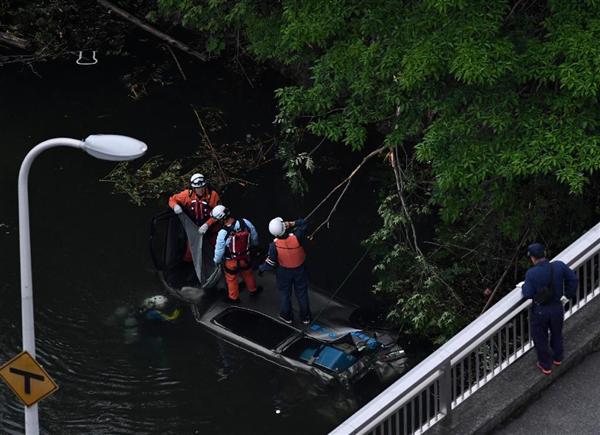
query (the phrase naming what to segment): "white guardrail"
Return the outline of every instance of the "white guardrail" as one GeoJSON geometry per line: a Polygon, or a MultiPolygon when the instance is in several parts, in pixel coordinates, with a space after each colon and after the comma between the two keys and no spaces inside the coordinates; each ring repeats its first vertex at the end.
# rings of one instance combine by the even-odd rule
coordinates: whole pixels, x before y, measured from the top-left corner
{"type": "MultiPolygon", "coordinates": [[[[330,435],[364,434],[375,435],[398,435],[421,434],[437,423],[484,385],[533,347],[529,331],[529,309],[532,300],[524,300],[521,295],[521,282],[513,290],[428,357],[403,376],[332,431],[330,435]]],[[[567,305],[566,320],[600,293],[600,222],[552,260],[562,260],[575,271],[579,278],[576,301],[567,305]]]]}

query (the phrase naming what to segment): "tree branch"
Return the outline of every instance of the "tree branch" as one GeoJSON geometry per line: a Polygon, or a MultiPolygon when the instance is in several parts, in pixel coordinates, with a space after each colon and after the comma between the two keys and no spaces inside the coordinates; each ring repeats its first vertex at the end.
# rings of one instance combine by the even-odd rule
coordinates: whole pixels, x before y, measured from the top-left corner
{"type": "Polygon", "coordinates": [[[204,126],[201,119],[199,114],[195,107],[191,106],[192,109],[195,115],[200,127],[202,131],[202,135],[205,143],[209,149],[218,168],[223,184],[227,183],[228,179],[222,167],[217,154],[212,144],[204,126]]]}
{"type": "Polygon", "coordinates": [[[419,255],[424,256],[418,244],[416,230],[407,206],[404,194],[404,183],[402,177],[402,173],[398,157],[398,148],[397,146],[393,148],[391,156],[393,171],[395,176],[397,192],[401,203],[403,213],[410,227],[412,234],[413,248],[419,255]]]}
{"type": "Polygon", "coordinates": [[[187,78],[177,58],[169,45],[166,45],[166,47],[169,52],[173,58],[178,69],[184,81],[187,81],[187,78]]]}
{"type": "Polygon", "coordinates": [[[11,34],[7,32],[0,32],[0,43],[2,43],[19,49],[24,50],[28,49],[30,45],[29,41],[11,34]]]}
{"type": "Polygon", "coordinates": [[[494,289],[490,295],[481,313],[482,314],[486,311],[494,297],[495,293],[496,293],[508,272],[511,268],[513,263],[516,259],[522,247],[522,246],[529,234],[529,229],[527,229],[524,234],[518,246],[517,247],[509,264],[500,278],[497,282],[494,289]]]}
{"type": "MultiPolygon", "coordinates": [[[[438,281],[445,285],[452,296],[459,304],[464,305],[456,290],[438,273],[435,266],[429,262],[419,247],[416,229],[408,208],[404,193],[404,186],[403,173],[400,165],[397,145],[392,149],[391,160],[396,183],[397,192],[401,203],[402,211],[411,230],[413,249],[421,260],[426,270],[430,272],[438,281]]],[[[406,233],[407,241],[410,246],[410,238],[408,233],[406,233]]]]}
{"type": "MultiPolygon", "coordinates": [[[[373,157],[379,154],[387,148],[387,146],[383,146],[365,156],[359,165],[343,180],[330,191],[325,197],[325,198],[304,218],[308,220],[338,189],[343,186],[350,181],[362,167],[365,163],[373,157]]],[[[340,197],[343,195],[346,189],[345,188],[340,197]]],[[[337,200],[336,203],[337,206],[337,200]]]]}
{"type": "Polygon", "coordinates": [[[319,147],[323,144],[326,139],[324,136],[321,141],[308,153],[308,156],[310,156],[317,151],[319,147]]]}
{"type": "Polygon", "coordinates": [[[177,40],[153,27],[126,11],[106,0],[97,0],[98,3],[119,15],[132,23],[162,40],[186,53],[195,57],[205,62],[207,57],[203,54],[193,49],[189,46],[177,40]]]}
{"type": "Polygon", "coordinates": [[[342,198],[348,189],[351,183],[351,179],[347,181],[345,186],[342,192],[339,196],[330,212],[325,220],[307,237],[312,240],[314,236],[323,226],[327,224],[328,225],[331,218],[342,198]]]}

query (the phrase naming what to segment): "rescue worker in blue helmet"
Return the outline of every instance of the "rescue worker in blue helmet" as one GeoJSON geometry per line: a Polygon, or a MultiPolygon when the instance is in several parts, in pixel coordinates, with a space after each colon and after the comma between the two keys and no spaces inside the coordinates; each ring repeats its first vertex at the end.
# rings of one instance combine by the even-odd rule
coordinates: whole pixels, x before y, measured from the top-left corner
{"type": "Polygon", "coordinates": [[[522,289],[523,298],[532,299],[532,303],[530,315],[530,328],[537,355],[537,367],[546,376],[552,374],[552,365],[559,366],[564,358],[563,336],[562,332],[564,318],[563,295],[570,299],[575,299],[578,279],[574,272],[562,261],[549,262],[546,257],[544,244],[534,243],[528,246],[527,255],[534,266],[527,271],[522,289]]]}
{"type": "Polygon", "coordinates": [[[280,217],[276,217],[269,222],[269,231],[275,238],[269,247],[268,255],[265,261],[259,268],[260,272],[276,269],[276,276],[280,300],[280,319],[286,323],[291,324],[293,320],[293,314],[291,300],[292,287],[293,287],[299,306],[301,322],[307,326],[311,321],[311,313],[308,292],[308,279],[305,267],[305,251],[303,245],[306,241],[305,236],[307,224],[304,219],[300,218],[294,221],[285,221],[280,217]]]}

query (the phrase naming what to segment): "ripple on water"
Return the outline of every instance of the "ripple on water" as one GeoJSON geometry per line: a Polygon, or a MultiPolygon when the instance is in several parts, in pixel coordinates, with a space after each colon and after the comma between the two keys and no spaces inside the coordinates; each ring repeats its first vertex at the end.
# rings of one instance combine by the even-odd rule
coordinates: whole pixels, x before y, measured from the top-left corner
{"type": "MultiPolygon", "coordinates": [[[[156,433],[156,427],[164,428],[170,420],[176,428],[181,414],[181,404],[189,393],[179,372],[170,366],[164,355],[167,351],[161,337],[145,337],[149,342],[127,342],[119,325],[98,327],[97,321],[83,312],[77,311],[42,309],[37,319],[45,327],[37,336],[37,359],[61,387],[55,394],[44,401],[45,414],[42,425],[52,433],[118,433],[129,434],[156,433]]],[[[202,411],[194,410],[194,422],[212,422],[210,414],[203,416],[202,411]]]]}

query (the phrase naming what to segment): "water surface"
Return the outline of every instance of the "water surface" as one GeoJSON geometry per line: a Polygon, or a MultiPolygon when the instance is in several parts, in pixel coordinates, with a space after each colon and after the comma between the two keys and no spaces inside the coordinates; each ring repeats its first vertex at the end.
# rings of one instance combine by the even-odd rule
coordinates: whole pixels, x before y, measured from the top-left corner
{"type": "MultiPolygon", "coordinates": [[[[37,358],[61,388],[39,405],[42,433],[147,434],[263,434],[268,433],[309,434],[326,433],[358,407],[365,398],[339,388],[323,388],[312,378],[287,372],[253,356],[227,346],[199,328],[171,328],[148,331],[127,326],[126,310],[161,290],[148,254],[148,232],[150,217],[165,206],[166,197],[140,208],[130,204],[125,196],[112,194],[110,184],[97,182],[112,168],[110,163],[95,160],[75,149],[50,149],[35,160],[30,177],[31,226],[37,358]]],[[[239,140],[248,132],[270,131],[274,113],[272,90],[280,82],[269,78],[255,88],[218,65],[197,66],[189,83],[154,88],[148,97],[136,101],[128,97],[121,78],[132,66],[102,59],[95,67],[78,67],[72,62],[38,66],[39,77],[18,67],[0,69],[1,192],[0,221],[0,261],[3,278],[0,283],[0,363],[20,352],[21,336],[16,182],[19,166],[28,149],[51,137],[83,138],[92,133],[114,133],[130,135],[148,143],[151,155],[162,154],[172,159],[192,152],[200,141],[195,119],[188,105],[220,107],[226,115],[229,126],[216,140],[239,140]]],[[[336,215],[334,229],[322,232],[309,251],[311,278],[324,288],[334,289],[363,252],[358,242],[376,225],[374,190],[364,177],[336,215]]],[[[259,185],[249,188],[233,188],[223,193],[224,201],[258,226],[264,245],[269,241],[265,226],[275,214],[292,218],[308,212],[341,175],[322,168],[316,189],[306,198],[293,197],[284,181],[277,163],[252,176],[259,185]]],[[[0,433],[22,433],[23,423],[22,406],[4,385],[0,389],[0,433]]],[[[357,302],[367,299],[371,280],[366,262],[344,289],[344,294],[357,302]]]]}

